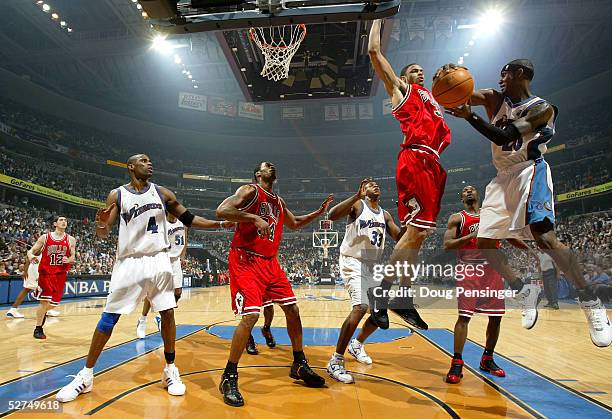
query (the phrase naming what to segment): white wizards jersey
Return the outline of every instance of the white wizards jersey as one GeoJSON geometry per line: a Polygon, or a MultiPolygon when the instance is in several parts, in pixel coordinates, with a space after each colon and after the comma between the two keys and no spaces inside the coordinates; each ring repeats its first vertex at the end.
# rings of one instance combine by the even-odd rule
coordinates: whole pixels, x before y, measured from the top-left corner
{"type": "Polygon", "coordinates": [[[168,221],[168,236],[170,245],[169,256],[172,258],[180,257],[185,247],[186,238],[185,235],[185,226],[181,221],[177,219],[174,223],[168,221]]]}
{"type": "MultiPolygon", "coordinates": [[[[534,131],[526,133],[516,141],[502,146],[491,143],[493,162],[498,171],[507,169],[517,164],[531,160],[535,160],[545,154],[547,148],[546,144],[551,140],[555,132],[554,125],[557,113],[556,108],[555,111],[545,126],[534,131]]],[[[539,97],[532,97],[518,103],[513,104],[508,97],[504,97],[501,107],[491,121],[492,124],[499,128],[503,128],[513,121],[525,116],[528,111],[533,107],[547,102],[539,97]]]]}
{"type": "Polygon", "coordinates": [[[383,209],[379,207],[379,211],[376,212],[369,207],[364,199],[362,200],[363,208],[361,214],[352,222],[347,224],[345,234],[340,249],[340,255],[348,256],[363,260],[372,261],[379,261],[383,254],[386,235],[386,227],[385,214],[383,209]]]}
{"type": "Polygon", "coordinates": [[[125,186],[118,187],[119,228],[117,254],[117,259],[129,257],[137,257],[156,254],[169,248],[165,210],[165,204],[155,184],[150,183],[148,188],[139,193],[130,192],[125,186]]]}

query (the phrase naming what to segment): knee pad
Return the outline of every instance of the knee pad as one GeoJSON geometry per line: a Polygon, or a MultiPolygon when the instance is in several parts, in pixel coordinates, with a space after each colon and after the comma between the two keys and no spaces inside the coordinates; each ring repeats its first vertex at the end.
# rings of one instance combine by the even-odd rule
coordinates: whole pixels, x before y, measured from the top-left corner
{"type": "Polygon", "coordinates": [[[100,320],[97,325],[97,330],[103,333],[107,334],[111,333],[115,325],[119,321],[120,314],[103,312],[100,320]]]}

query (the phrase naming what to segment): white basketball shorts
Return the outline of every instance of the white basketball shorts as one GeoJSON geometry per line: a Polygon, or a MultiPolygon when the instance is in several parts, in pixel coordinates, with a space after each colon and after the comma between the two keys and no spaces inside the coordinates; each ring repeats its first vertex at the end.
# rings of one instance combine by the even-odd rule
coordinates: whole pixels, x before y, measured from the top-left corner
{"type": "Polygon", "coordinates": [[[157,312],[175,308],[174,287],[172,276],[172,266],[167,252],[161,252],[151,256],[130,257],[117,260],[114,265],[111,277],[109,293],[104,311],[108,313],[127,314],[131,313],[146,296],[150,300],[152,309],[157,312]]]}
{"type": "Polygon", "coordinates": [[[339,260],[339,264],[340,274],[344,282],[345,287],[351,299],[352,306],[363,304],[369,305],[367,295],[367,289],[378,285],[373,278],[373,274],[370,268],[360,260],[350,256],[340,255],[339,260]]]}
{"type": "Polygon", "coordinates": [[[543,221],[546,217],[551,223],[555,222],[552,179],[550,169],[546,161],[541,158],[534,161],[530,161],[520,164],[498,174],[487,186],[480,214],[480,221],[477,234],[478,238],[534,240],[528,225],[543,221]]]}
{"type": "Polygon", "coordinates": [[[175,257],[177,258],[170,258],[172,267],[172,273],[173,279],[174,289],[182,288],[183,284],[183,274],[180,257],[175,257]]]}

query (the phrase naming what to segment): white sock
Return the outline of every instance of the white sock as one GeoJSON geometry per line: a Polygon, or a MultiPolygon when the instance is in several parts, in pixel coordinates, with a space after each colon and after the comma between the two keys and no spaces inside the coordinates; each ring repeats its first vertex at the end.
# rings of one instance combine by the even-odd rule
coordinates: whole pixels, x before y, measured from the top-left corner
{"type": "Polygon", "coordinates": [[[147,318],[147,316],[143,315],[141,315],[140,320],[146,320],[147,318]]]}
{"type": "Polygon", "coordinates": [[[84,367],[83,370],[84,371],[86,375],[91,376],[93,376],[93,368],[90,368],[84,367]]]}
{"type": "Polygon", "coordinates": [[[353,338],[353,345],[359,347],[359,349],[362,345],[363,347],[363,343],[359,341],[359,340],[355,338],[354,340],[353,338]]]}
{"type": "Polygon", "coordinates": [[[339,354],[336,352],[335,351],[332,357],[333,358],[336,360],[340,361],[344,360],[344,356],[341,354],[339,354]]]}

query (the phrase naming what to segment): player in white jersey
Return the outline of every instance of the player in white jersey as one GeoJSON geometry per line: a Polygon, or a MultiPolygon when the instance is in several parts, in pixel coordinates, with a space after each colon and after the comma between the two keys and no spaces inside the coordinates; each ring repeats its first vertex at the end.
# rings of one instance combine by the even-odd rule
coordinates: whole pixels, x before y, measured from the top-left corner
{"type": "MultiPolygon", "coordinates": [[[[6,316],[10,318],[24,318],[24,316],[18,309],[28,293],[32,292],[38,289],[38,278],[39,280],[38,264],[40,261],[40,257],[34,257],[30,262],[28,267],[23,274],[23,287],[9,310],[7,311],[6,316]]],[[[48,310],[46,314],[50,317],[56,317],[60,315],[60,312],[56,310],[48,310]]]]}
{"type": "Polygon", "coordinates": [[[111,191],[106,201],[106,208],[99,210],[96,216],[96,235],[101,238],[107,237],[114,223],[119,220],[119,234],[116,258],[111,277],[109,293],[104,311],[93,335],[85,366],[74,379],[57,393],[56,398],[63,403],[73,400],[80,394],[90,392],[93,387],[93,369],[121,314],[130,314],[144,297],[148,298],[153,309],[161,314],[161,333],[164,344],[164,354],[166,362],[161,381],[171,395],[184,395],[185,388],[177,368],[174,364],[176,328],[174,318],[175,299],[171,264],[168,252],[169,247],[166,218],[166,211],[172,214],[189,227],[205,229],[220,228],[234,225],[229,222],[209,220],[192,214],[176,200],[174,193],[165,188],[149,182],[153,172],[152,162],[146,154],[137,154],[128,159],[127,166],[131,182],[111,191]]]}
{"type": "Polygon", "coordinates": [[[346,350],[360,363],[371,364],[372,360],[365,351],[364,341],[378,328],[370,317],[366,320],[357,338],[350,339],[368,310],[366,290],[376,285],[373,278],[373,266],[382,260],[387,232],[397,242],[401,236],[402,231],[395,223],[391,215],[379,206],[380,188],[374,180],[367,178],[361,182],[358,192],[330,209],[329,217],[332,221],[348,216],[345,234],[340,249],[339,263],[341,276],[351,299],[352,309],[342,326],[335,351],[327,366],[328,375],[345,384],[354,383],[354,377],[346,371],[344,364],[344,354],[346,350]]]}
{"type": "MultiPolygon", "coordinates": [[[[167,212],[168,232],[168,239],[170,244],[169,255],[172,267],[172,272],[174,287],[174,294],[175,302],[178,303],[182,293],[183,276],[182,265],[184,263],[187,247],[187,229],[179,219],[167,212]]],[[[136,333],[139,339],[144,339],[146,335],[146,319],[151,307],[150,302],[146,297],[143,304],[142,314],[138,321],[136,333]]],[[[159,332],[161,324],[161,317],[159,313],[155,317],[155,322],[159,332]]]]}
{"type": "Polygon", "coordinates": [[[474,128],[491,141],[493,162],[499,173],[488,185],[482,206],[478,236],[478,247],[485,250],[488,262],[506,279],[514,290],[518,291],[517,298],[523,306],[522,326],[530,330],[535,324],[538,317],[537,306],[541,289],[535,285],[525,284],[514,273],[503,256],[495,248],[496,239],[534,239],[538,247],[547,253],[574,284],[578,291],[580,303],[589,323],[591,339],[596,346],[603,347],[609,346],[612,341],[612,326],[607,315],[606,309],[582,275],[581,267],[572,251],[557,239],[554,229],[555,221],[552,180],[549,166],[543,157],[547,144],[554,134],[554,123],[557,113],[557,108],[531,93],[530,84],[535,72],[532,63],[525,59],[517,59],[505,65],[501,71],[500,85],[501,91],[486,89],[474,92],[470,101],[471,105],[484,106],[492,123],[488,123],[472,111],[470,105],[446,111],[455,116],[465,118],[474,128]]]}

